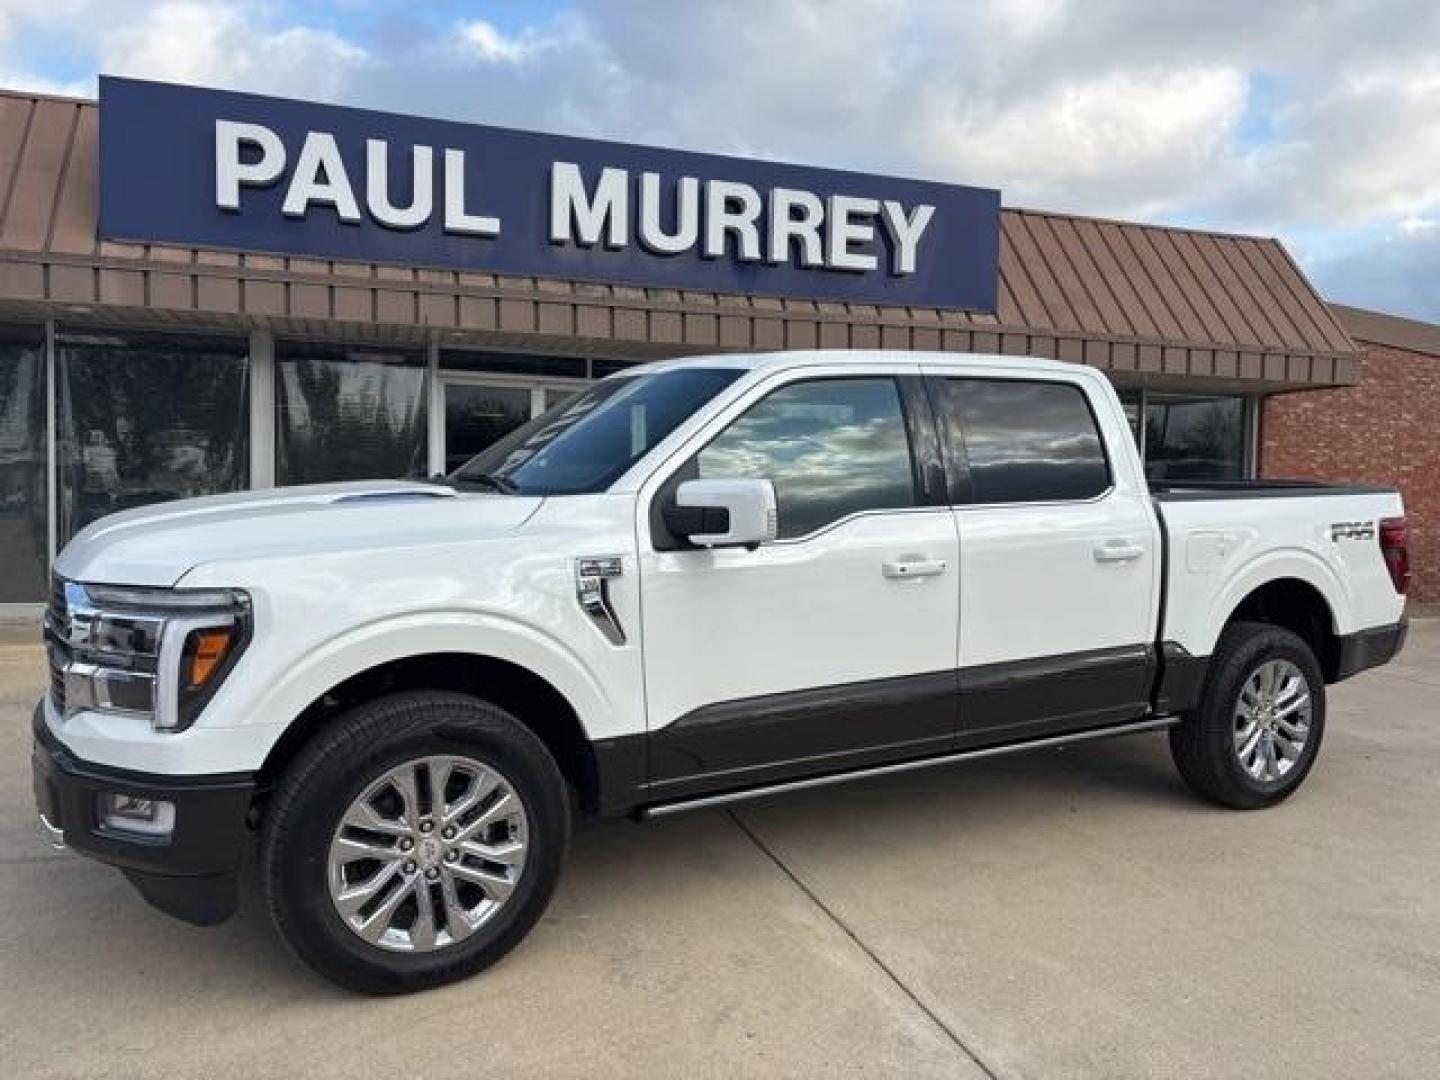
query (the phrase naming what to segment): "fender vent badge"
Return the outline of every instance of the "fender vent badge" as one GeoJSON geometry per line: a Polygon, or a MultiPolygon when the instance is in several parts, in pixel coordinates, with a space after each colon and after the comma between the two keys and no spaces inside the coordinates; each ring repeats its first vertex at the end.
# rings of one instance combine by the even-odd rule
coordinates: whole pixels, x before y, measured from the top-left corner
{"type": "Polygon", "coordinates": [[[620,556],[590,556],[575,559],[576,596],[581,608],[611,644],[619,646],[626,643],[625,633],[611,603],[608,591],[608,580],[622,576],[623,564],[620,556]]]}

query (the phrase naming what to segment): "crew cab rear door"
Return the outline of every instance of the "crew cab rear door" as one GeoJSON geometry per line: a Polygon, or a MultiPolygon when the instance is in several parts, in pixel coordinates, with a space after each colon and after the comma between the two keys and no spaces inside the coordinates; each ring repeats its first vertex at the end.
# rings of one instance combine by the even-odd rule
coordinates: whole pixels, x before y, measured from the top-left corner
{"type": "Polygon", "coordinates": [[[954,742],[958,603],[958,548],[955,518],[946,503],[937,439],[918,365],[886,361],[863,367],[851,362],[786,370],[758,384],[721,414],[643,486],[638,511],[645,678],[653,798],[658,800],[946,750],[954,742]],[[765,478],[773,483],[777,495],[779,539],[756,548],[692,548],[668,536],[655,506],[677,483],[692,479],[765,478]]]}
{"type": "Polygon", "coordinates": [[[1089,380],[1048,373],[1043,378],[1016,377],[1013,367],[1001,376],[979,370],[932,371],[928,380],[947,451],[960,545],[960,734],[965,745],[1046,735],[1139,717],[1147,709],[1154,668],[1153,645],[1160,568],[1158,531],[1131,436],[1112,393],[1089,380]]]}

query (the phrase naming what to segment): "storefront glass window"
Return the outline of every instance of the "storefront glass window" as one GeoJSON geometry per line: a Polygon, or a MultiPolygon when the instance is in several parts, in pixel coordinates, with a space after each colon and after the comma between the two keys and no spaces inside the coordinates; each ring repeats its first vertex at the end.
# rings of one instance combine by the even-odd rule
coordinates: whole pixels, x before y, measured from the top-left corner
{"type": "Polygon", "coordinates": [[[60,338],[57,351],[58,431],[58,541],[62,545],[87,524],[113,512],[172,499],[245,489],[249,482],[247,344],[170,336],[152,338],[68,336],[60,338]]]}
{"type": "Polygon", "coordinates": [[[7,571],[0,575],[0,603],[35,602],[44,599],[47,558],[45,368],[42,332],[0,328],[0,557],[7,571]]]}
{"type": "Polygon", "coordinates": [[[1173,398],[1150,394],[1147,400],[1145,444],[1147,476],[1159,479],[1237,479],[1245,476],[1245,450],[1244,399],[1235,395],[1198,398],[1173,398]]]}
{"type": "Polygon", "coordinates": [[[1247,477],[1246,397],[1233,395],[1175,395],[1124,387],[1118,393],[1137,444],[1143,448],[1147,476],[1152,479],[1237,479],[1247,477]],[[1145,420],[1142,434],[1141,415],[1145,420]]]}
{"type": "Polygon", "coordinates": [[[300,343],[280,343],[276,349],[276,483],[289,485],[358,479],[418,477],[425,475],[426,454],[425,365],[420,354],[359,350],[300,343]]]}
{"type": "Polygon", "coordinates": [[[466,382],[454,382],[445,384],[445,470],[447,474],[462,466],[470,459],[531,419],[532,395],[529,387],[497,386],[466,382]]]}

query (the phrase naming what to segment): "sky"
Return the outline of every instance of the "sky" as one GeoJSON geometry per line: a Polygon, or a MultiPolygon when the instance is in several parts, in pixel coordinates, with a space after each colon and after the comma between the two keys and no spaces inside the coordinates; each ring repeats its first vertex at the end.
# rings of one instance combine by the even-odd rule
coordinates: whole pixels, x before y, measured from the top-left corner
{"type": "Polygon", "coordinates": [[[1440,3],[1430,0],[1306,3],[1291,0],[748,0],[323,0],[0,0],[0,86],[94,97],[98,72],[252,91],[460,120],[1000,188],[1005,205],[1279,236],[1328,299],[1440,322],[1440,3]]]}

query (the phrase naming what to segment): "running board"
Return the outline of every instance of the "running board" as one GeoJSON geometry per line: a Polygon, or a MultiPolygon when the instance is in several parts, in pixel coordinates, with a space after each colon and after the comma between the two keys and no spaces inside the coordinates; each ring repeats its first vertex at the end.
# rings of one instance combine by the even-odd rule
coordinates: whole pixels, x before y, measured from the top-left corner
{"type": "Polygon", "coordinates": [[[1125,724],[1010,744],[990,747],[777,783],[725,793],[661,803],[641,809],[638,816],[646,819],[792,792],[932,767],[1067,745],[1080,742],[1139,733],[1168,728],[1180,722],[1180,716],[1164,716],[1125,724]]]}

